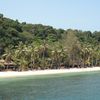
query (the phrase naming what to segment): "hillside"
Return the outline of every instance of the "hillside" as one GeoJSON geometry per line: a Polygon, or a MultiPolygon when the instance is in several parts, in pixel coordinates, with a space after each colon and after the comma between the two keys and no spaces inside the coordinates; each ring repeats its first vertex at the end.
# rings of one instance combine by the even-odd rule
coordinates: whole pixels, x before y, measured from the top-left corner
{"type": "MultiPolygon", "coordinates": [[[[37,50],[39,55],[36,55],[34,59],[36,64],[36,66],[43,68],[43,67],[47,62],[50,64],[51,64],[51,60],[53,59],[53,63],[52,67],[57,66],[54,68],[59,68],[57,67],[62,65],[61,64],[65,66],[73,66],[78,65],[83,66],[99,65],[100,63],[100,32],[94,31],[96,32],[86,31],[77,30],[67,29],[68,30],[60,29],[56,29],[51,26],[47,26],[40,24],[31,24],[24,22],[20,23],[18,20],[14,20],[4,17],[3,14],[0,14],[0,49],[1,59],[5,53],[7,54],[8,52],[8,55],[5,56],[4,59],[8,59],[10,54],[14,53],[17,49],[18,49],[22,50],[19,48],[25,49],[25,46],[28,50],[30,45],[32,47],[35,49],[38,48],[38,50],[37,50]],[[52,54],[53,50],[55,54],[53,55],[52,54]],[[47,60],[49,59],[50,60],[49,63],[47,60]],[[62,53],[59,53],[59,49],[60,51],[62,53]],[[50,57],[52,56],[55,58],[50,57]],[[36,57],[40,56],[39,57],[39,58],[36,57]],[[42,48],[41,46],[42,44],[42,48]]],[[[9,57],[14,61],[19,64],[19,61],[15,60],[15,58],[17,58],[17,54],[16,57],[9,57]]],[[[30,61],[26,64],[29,67],[32,61],[30,61]]],[[[28,51],[28,55],[25,56],[25,61],[27,61],[26,56],[30,57],[29,56],[29,52],[28,51]]],[[[18,59],[23,59],[19,57],[18,57],[18,59]]],[[[50,67],[51,65],[46,65],[50,67]]],[[[22,56],[21,54],[20,56],[22,56]]]]}

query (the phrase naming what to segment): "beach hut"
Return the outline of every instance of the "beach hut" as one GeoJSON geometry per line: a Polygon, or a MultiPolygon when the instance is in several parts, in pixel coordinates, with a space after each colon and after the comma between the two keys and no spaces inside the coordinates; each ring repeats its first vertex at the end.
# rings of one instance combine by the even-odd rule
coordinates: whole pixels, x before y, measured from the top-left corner
{"type": "Polygon", "coordinates": [[[6,62],[4,63],[5,69],[10,70],[16,70],[17,67],[16,64],[12,61],[8,62],[6,62]]]}
{"type": "Polygon", "coordinates": [[[5,60],[1,59],[0,62],[0,71],[3,71],[5,69],[4,64],[5,60]]]}
{"type": "Polygon", "coordinates": [[[5,70],[14,70],[14,72],[17,68],[16,64],[12,61],[6,61],[3,59],[1,59],[0,62],[0,71],[5,70]]]}

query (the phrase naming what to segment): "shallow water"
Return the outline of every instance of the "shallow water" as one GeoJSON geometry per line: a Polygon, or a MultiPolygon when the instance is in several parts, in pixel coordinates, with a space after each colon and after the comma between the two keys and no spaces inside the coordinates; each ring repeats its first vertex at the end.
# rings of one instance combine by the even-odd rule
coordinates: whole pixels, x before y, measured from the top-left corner
{"type": "Polygon", "coordinates": [[[51,75],[33,76],[22,77],[10,78],[1,78],[0,81],[0,100],[100,100],[100,73],[99,71],[97,72],[93,72],[77,73],[61,74],[51,75]]]}

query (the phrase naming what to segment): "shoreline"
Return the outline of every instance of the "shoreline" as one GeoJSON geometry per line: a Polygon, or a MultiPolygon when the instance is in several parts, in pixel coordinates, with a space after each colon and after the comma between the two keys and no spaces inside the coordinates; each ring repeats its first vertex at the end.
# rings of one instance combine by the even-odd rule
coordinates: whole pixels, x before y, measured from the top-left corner
{"type": "Polygon", "coordinates": [[[18,77],[27,76],[31,76],[34,75],[32,76],[39,75],[49,75],[56,74],[60,74],[67,73],[65,74],[70,73],[83,72],[89,72],[93,71],[91,72],[96,71],[100,71],[100,67],[93,67],[91,68],[77,68],[63,69],[55,69],[41,70],[27,71],[18,72],[16,71],[10,71],[4,72],[0,72],[0,78],[4,78],[13,77],[18,77]]]}

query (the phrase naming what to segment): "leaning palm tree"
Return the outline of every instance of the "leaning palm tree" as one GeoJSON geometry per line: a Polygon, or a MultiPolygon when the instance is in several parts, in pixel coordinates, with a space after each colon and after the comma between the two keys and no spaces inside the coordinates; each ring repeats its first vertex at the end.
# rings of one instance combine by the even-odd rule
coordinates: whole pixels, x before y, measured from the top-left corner
{"type": "Polygon", "coordinates": [[[81,54],[82,60],[84,67],[89,66],[91,66],[92,62],[91,64],[93,57],[93,49],[91,45],[89,44],[84,44],[83,46],[82,44],[81,54]]]}
{"type": "Polygon", "coordinates": [[[38,69],[39,59],[39,47],[36,45],[32,43],[30,47],[29,46],[30,54],[30,64],[32,69],[38,69]]]}
{"type": "Polygon", "coordinates": [[[30,51],[27,46],[28,45],[26,45],[22,43],[20,43],[18,47],[15,49],[14,50],[12,57],[12,58],[17,65],[19,66],[19,70],[27,70],[28,69],[28,65],[30,61],[29,59],[30,57],[29,53],[30,51]]]}
{"type": "Polygon", "coordinates": [[[94,58],[95,62],[95,66],[100,66],[100,46],[96,46],[94,49],[94,57],[95,59],[94,58]]]}
{"type": "Polygon", "coordinates": [[[46,60],[48,53],[47,55],[48,51],[47,45],[44,41],[43,45],[40,45],[39,52],[40,61],[41,65],[40,65],[42,69],[45,69],[46,67],[46,60]]]}
{"type": "Polygon", "coordinates": [[[51,63],[52,68],[56,68],[56,69],[61,67],[61,64],[63,51],[62,44],[61,46],[59,42],[56,42],[56,43],[52,45],[51,53],[52,65],[51,63]]]}
{"type": "Polygon", "coordinates": [[[5,51],[1,58],[5,60],[5,63],[7,63],[7,65],[6,69],[8,69],[9,66],[8,65],[12,62],[12,58],[13,50],[14,46],[10,45],[9,44],[8,48],[5,48],[5,51]]]}

